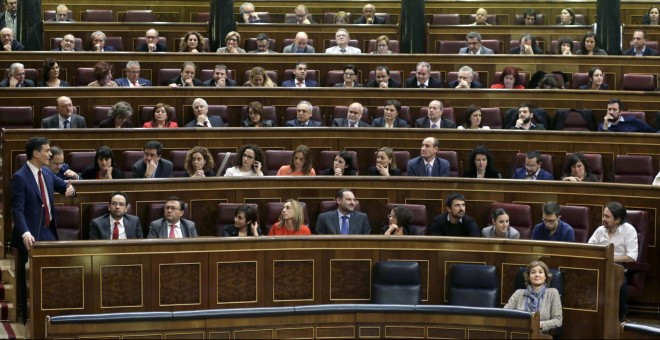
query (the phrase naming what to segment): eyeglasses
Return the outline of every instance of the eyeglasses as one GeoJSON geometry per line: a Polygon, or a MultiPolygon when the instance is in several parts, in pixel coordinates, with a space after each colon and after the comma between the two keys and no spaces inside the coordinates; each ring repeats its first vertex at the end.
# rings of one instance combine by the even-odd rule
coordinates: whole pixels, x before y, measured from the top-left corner
{"type": "Polygon", "coordinates": [[[165,205],[164,210],[169,211],[173,211],[180,210],[182,209],[177,207],[171,206],[166,206],[165,205]]]}

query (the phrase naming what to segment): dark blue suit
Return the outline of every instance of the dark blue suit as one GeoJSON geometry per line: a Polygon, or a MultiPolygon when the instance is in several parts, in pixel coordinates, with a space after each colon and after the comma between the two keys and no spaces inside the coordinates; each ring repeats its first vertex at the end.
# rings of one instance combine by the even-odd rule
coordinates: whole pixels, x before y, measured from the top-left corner
{"type": "MultiPolygon", "coordinates": [[[[119,78],[113,80],[121,87],[128,87],[130,86],[129,81],[127,78],[119,78]]],[[[141,86],[150,86],[152,85],[151,81],[143,78],[138,78],[138,84],[141,86]]]]}
{"type": "MultiPolygon", "coordinates": [[[[211,127],[220,127],[224,126],[224,122],[220,116],[207,115],[208,120],[211,125],[211,127]]],[[[185,125],[185,127],[197,127],[197,122],[196,118],[185,125]]]]}
{"type": "MultiPolygon", "coordinates": [[[[540,169],[536,179],[539,180],[554,180],[554,178],[552,174],[551,174],[547,171],[543,169],[540,169]]],[[[514,179],[523,179],[523,181],[526,177],[526,168],[522,167],[520,168],[515,169],[514,173],[512,177],[514,179]]]]}
{"type": "MultiPolygon", "coordinates": [[[[419,156],[409,160],[407,168],[407,176],[420,176],[427,177],[425,163],[421,156],[419,156]]],[[[450,177],[450,166],[449,162],[441,158],[436,157],[432,169],[432,177],[450,177]]]]}
{"type": "Polygon", "coordinates": [[[321,122],[313,120],[310,119],[307,124],[308,125],[303,125],[296,119],[292,120],[290,120],[285,122],[285,126],[288,127],[318,127],[322,126],[321,122]]]}
{"type": "MultiPolygon", "coordinates": [[[[295,78],[293,79],[287,80],[282,83],[281,87],[296,87],[296,82],[295,78]]],[[[312,80],[305,80],[305,87],[318,87],[318,85],[316,81],[312,80]]]]}
{"type": "MultiPolygon", "coordinates": [[[[317,222],[315,228],[317,234],[341,235],[339,217],[337,210],[332,210],[318,215],[317,222]]],[[[368,219],[368,217],[365,213],[354,211],[349,214],[348,225],[349,223],[349,229],[348,234],[358,235],[363,234],[367,235],[371,234],[371,228],[368,219]]]]}
{"type": "MultiPolygon", "coordinates": [[[[405,127],[409,127],[409,125],[406,120],[397,117],[394,122],[394,127],[405,128],[405,127]]],[[[384,117],[377,117],[379,118],[375,118],[372,124],[373,127],[384,127],[385,125],[385,121],[384,117]]]]}

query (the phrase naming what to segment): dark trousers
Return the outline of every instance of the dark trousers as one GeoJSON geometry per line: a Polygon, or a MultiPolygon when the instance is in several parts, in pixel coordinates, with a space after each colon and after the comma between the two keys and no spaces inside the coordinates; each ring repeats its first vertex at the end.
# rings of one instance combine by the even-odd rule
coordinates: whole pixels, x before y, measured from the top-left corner
{"type": "Polygon", "coordinates": [[[621,322],[625,321],[627,313],[628,288],[628,280],[627,273],[624,273],[624,279],[622,284],[620,288],[619,314],[619,318],[621,322]]]}

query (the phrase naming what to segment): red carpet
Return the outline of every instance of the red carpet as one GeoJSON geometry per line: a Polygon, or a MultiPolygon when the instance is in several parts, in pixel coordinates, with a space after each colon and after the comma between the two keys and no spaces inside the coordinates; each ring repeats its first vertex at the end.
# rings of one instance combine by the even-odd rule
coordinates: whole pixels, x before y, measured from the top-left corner
{"type": "Polygon", "coordinates": [[[0,327],[0,339],[16,339],[16,335],[12,327],[8,321],[4,321],[0,323],[2,323],[2,327],[0,327]]]}

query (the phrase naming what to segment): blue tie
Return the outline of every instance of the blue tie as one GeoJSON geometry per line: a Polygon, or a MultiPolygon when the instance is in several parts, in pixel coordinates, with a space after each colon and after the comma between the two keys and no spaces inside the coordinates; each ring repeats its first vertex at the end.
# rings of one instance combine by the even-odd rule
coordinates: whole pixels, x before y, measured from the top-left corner
{"type": "Polygon", "coordinates": [[[349,233],[348,216],[343,216],[341,217],[342,221],[341,224],[340,231],[342,235],[346,235],[349,233]]]}
{"type": "Polygon", "coordinates": [[[427,177],[431,177],[432,175],[432,167],[430,163],[427,163],[426,165],[426,169],[427,177]]]}
{"type": "Polygon", "coordinates": [[[70,123],[68,120],[67,120],[63,121],[63,123],[64,129],[68,129],[70,126],[69,127],[70,123]]]}

